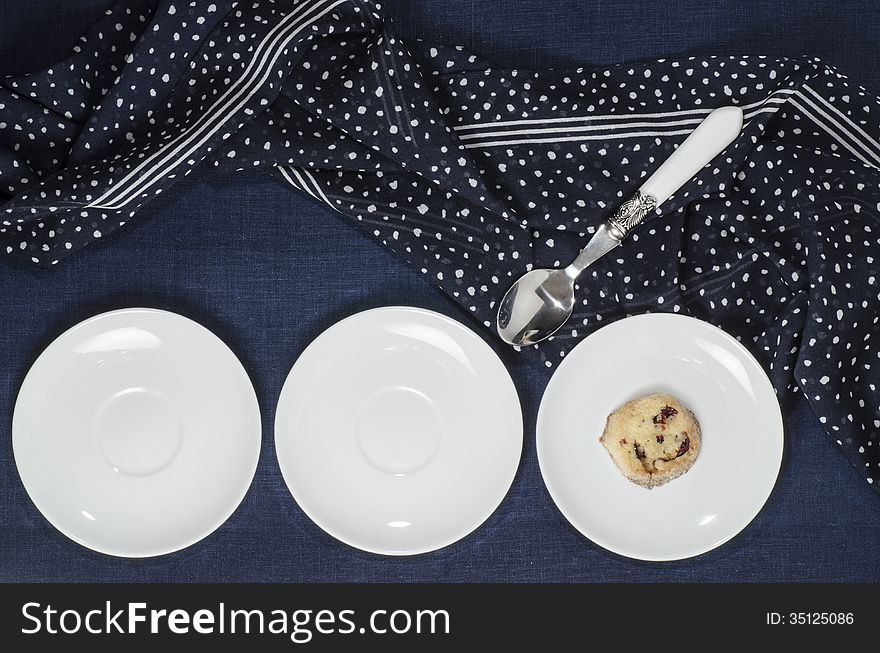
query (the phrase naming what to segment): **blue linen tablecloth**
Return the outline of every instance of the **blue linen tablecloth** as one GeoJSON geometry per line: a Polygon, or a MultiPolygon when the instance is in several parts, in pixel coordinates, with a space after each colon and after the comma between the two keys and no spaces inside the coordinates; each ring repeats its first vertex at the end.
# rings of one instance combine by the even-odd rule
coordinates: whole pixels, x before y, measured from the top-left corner
{"type": "MultiPolygon", "coordinates": [[[[438,552],[407,559],[390,559],[363,553],[336,542],[308,520],[292,501],[279,473],[271,440],[274,406],[289,367],[308,342],[335,320],[362,309],[386,304],[411,304],[434,309],[466,322],[469,318],[409,268],[311,201],[256,173],[219,176],[205,169],[146,207],[137,226],[79,254],[51,273],[3,268],[0,272],[0,343],[5,354],[0,379],[0,581],[128,581],[383,581],[430,580],[571,581],[880,580],[880,500],[841,456],[801,399],[786,408],[786,454],[777,488],[759,517],[737,539],[695,560],[657,565],[626,560],[594,546],[569,526],[550,501],[540,477],[534,450],[535,415],[549,372],[529,366],[493,342],[514,377],[523,403],[526,435],[522,464],[509,496],[490,520],[465,540],[438,552]],[[153,560],[119,560],[81,549],[52,528],[29,502],[15,471],[9,434],[12,407],[19,384],[33,359],[61,331],[91,314],[131,305],[148,305],[177,311],[210,327],[238,353],[254,381],[264,419],[264,447],[254,483],[240,509],[217,532],[185,551],[153,560]],[[330,279],[318,289],[311,286],[313,279],[330,279]]],[[[539,2],[397,2],[386,6],[402,35],[464,45],[498,64],[540,68],[556,63],[607,62],[681,54],[818,55],[876,92],[880,91],[875,40],[880,14],[871,2],[801,3],[796,11],[778,2],[720,8],[694,2],[641,2],[587,3],[560,0],[539,2]]],[[[73,40],[109,3],[85,2],[4,3],[0,10],[0,73],[37,69],[62,56],[73,40]]]]}

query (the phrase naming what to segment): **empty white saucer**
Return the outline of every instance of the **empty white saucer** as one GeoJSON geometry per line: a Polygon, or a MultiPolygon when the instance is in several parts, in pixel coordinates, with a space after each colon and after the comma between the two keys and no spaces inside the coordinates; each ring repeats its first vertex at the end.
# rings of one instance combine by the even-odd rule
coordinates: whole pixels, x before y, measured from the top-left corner
{"type": "Polygon", "coordinates": [[[571,524],[598,545],[624,556],[653,561],[681,559],[701,554],[729,540],[747,526],[762,508],[776,483],[783,451],[783,429],[779,405],[768,377],[752,355],[731,336],[706,322],[673,313],[634,316],[608,325],[586,338],[565,357],[550,381],[540,404],[537,426],[537,451],[541,471],[552,498],[571,524]],[[630,482],[620,473],[599,441],[608,414],[632,398],[662,391],[679,397],[695,414],[701,426],[701,450],[692,468],[681,477],[649,491],[630,482]]]}
{"type": "Polygon", "coordinates": [[[522,416],[518,397],[508,372],[491,348],[475,333],[448,317],[427,310],[405,307],[388,307],[363,312],[338,322],[313,341],[295,363],[280,394],[275,425],[276,451],[283,476],[296,502],[315,523],[342,542],[367,551],[391,555],[415,554],[434,550],[459,540],[486,520],[506,495],[518,467],[522,446],[522,416]]]}
{"type": "Polygon", "coordinates": [[[232,514],[246,493],[255,472],[261,441],[261,421],[255,393],[243,366],[225,344],[206,328],[180,315],[160,310],[137,308],[104,313],[80,323],[59,336],[36,360],[22,384],[14,411],[12,431],[15,462],[27,492],[40,512],[62,533],[84,546],[109,555],[136,557],[160,555],[189,546],[214,531],[232,514]]]}

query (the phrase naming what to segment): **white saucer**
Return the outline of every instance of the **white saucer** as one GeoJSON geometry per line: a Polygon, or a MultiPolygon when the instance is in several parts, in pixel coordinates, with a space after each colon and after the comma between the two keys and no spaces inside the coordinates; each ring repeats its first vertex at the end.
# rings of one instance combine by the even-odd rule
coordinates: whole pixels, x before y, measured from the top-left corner
{"type": "Polygon", "coordinates": [[[478,336],[455,320],[430,311],[406,307],[388,307],[363,312],[338,322],[312,342],[295,363],[280,394],[275,424],[276,449],[283,476],[296,502],[315,523],[342,542],[367,551],[391,555],[410,555],[438,549],[462,538],[486,520],[506,495],[519,463],[522,446],[522,417],[517,393],[507,371],[492,349],[478,336]]]}
{"type": "Polygon", "coordinates": [[[22,384],[15,407],[12,428],[14,457],[24,486],[38,509],[58,530],[85,547],[115,556],[142,557],[164,554],[189,546],[212,532],[230,516],[245,495],[255,472],[261,441],[261,421],[255,393],[244,368],[225,344],[207,329],[180,315],[160,310],[137,308],[104,313],[78,324],[58,337],[36,360],[22,384]]]}
{"type": "Polygon", "coordinates": [[[625,319],[600,329],[574,348],[561,363],[547,387],[538,413],[537,450],[541,471],[550,494],[565,517],[589,539],[608,550],[631,558],[659,561],[691,557],[713,549],[738,534],[757,515],[773,489],[780,467],[783,448],[783,429],[779,406],[769,379],[750,353],[732,337],[706,322],[675,314],[650,314],[625,319]],[[695,412],[702,429],[701,451],[693,467],[685,475],[651,491],[642,488],[623,478],[598,440],[608,414],[635,396],[662,391],[678,396],[695,412]]]}

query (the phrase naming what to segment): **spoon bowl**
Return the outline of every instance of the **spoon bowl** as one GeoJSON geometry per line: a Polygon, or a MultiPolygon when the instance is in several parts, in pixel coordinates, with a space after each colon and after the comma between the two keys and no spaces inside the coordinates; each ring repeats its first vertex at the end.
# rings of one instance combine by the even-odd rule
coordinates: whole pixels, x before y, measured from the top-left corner
{"type": "Polygon", "coordinates": [[[502,339],[509,344],[520,345],[531,345],[552,335],[568,320],[574,308],[574,279],[563,269],[536,269],[524,275],[507,291],[500,303],[497,319],[497,330],[502,339]]]}

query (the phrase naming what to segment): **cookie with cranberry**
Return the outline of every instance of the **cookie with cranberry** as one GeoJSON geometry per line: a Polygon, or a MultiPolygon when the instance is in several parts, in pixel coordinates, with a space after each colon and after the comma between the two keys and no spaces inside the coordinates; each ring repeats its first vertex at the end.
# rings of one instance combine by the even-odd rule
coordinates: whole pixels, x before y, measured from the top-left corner
{"type": "Polygon", "coordinates": [[[667,394],[652,394],[633,399],[612,412],[608,417],[600,441],[610,455],[614,463],[627,479],[641,486],[650,489],[671,481],[689,470],[699,454],[701,433],[698,421],[692,411],[674,396],[667,394]]]}

